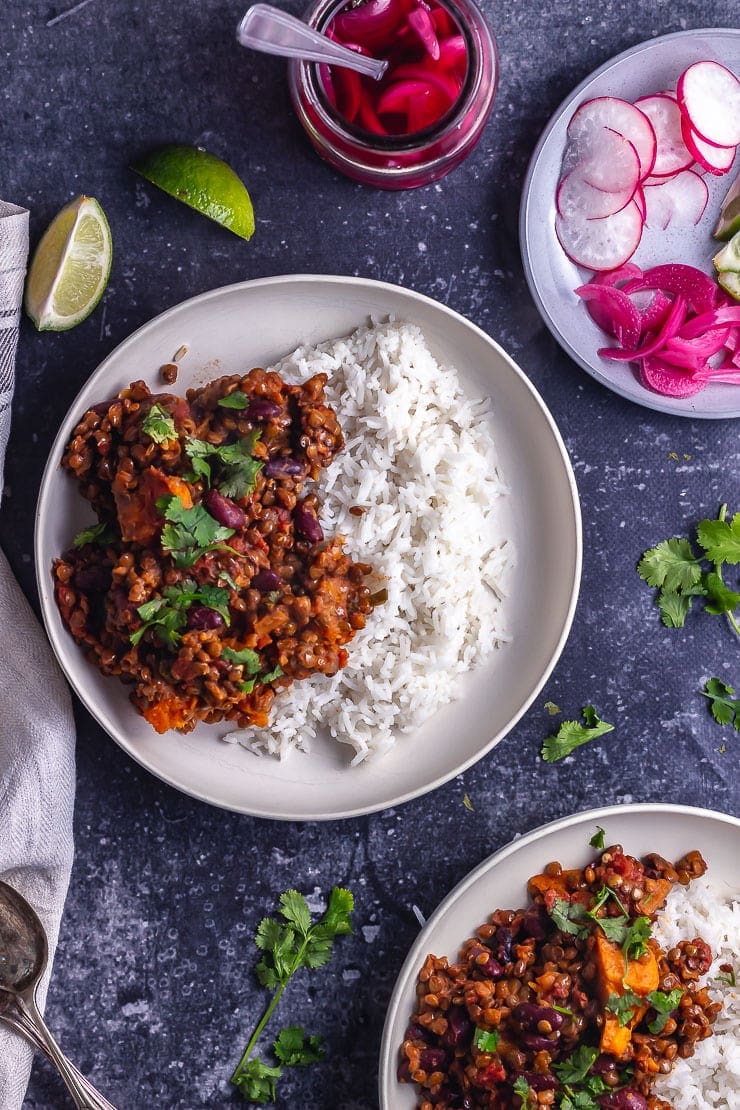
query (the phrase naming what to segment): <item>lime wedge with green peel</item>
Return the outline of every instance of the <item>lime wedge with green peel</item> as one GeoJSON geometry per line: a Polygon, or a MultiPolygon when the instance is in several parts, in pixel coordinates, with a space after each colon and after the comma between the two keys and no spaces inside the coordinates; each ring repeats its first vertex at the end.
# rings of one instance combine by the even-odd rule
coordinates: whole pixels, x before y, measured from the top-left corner
{"type": "Polygon", "coordinates": [[[718,222],[713,233],[715,238],[722,240],[728,240],[740,231],[740,177],[739,175],[728,192],[722,205],[718,222]]]}
{"type": "Polygon", "coordinates": [[[713,262],[718,273],[733,272],[740,272],[740,232],[737,232],[730,240],[714,257],[713,262]]]}
{"type": "Polygon", "coordinates": [[[735,299],[740,301],[740,273],[734,272],[724,272],[719,275],[718,280],[722,288],[735,299]]]}
{"type": "Polygon", "coordinates": [[[153,152],[133,165],[132,169],[157,187],[246,240],[250,239],[255,229],[253,208],[250,196],[242,181],[224,161],[204,149],[183,145],[169,145],[153,152]]]}
{"type": "Polygon", "coordinates": [[[80,196],[64,207],[48,227],[37,246],[27,276],[24,302],[26,311],[38,329],[56,331],[68,330],[86,319],[97,305],[107,285],[112,259],[112,242],[108,222],[100,205],[92,198],[80,196]]]}

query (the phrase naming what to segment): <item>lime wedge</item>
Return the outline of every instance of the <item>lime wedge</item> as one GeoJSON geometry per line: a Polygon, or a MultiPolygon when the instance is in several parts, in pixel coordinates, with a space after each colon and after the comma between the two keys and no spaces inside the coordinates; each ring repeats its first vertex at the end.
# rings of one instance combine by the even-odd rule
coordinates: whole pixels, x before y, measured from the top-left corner
{"type": "Polygon", "coordinates": [[[155,151],[130,167],[160,189],[228,229],[243,239],[250,239],[255,229],[253,208],[250,196],[245,186],[229,165],[216,156],[200,148],[182,145],[169,145],[155,151]]]}
{"type": "Polygon", "coordinates": [[[48,227],[37,246],[28,273],[25,292],[25,308],[38,330],[62,331],[70,329],[87,318],[98,303],[107,285],[112,257],[112,242],[108,222],[100,205],[92,198],[80,196],[64,207],[48,227]]]}
{"type": "Polygon", "coordinates": [[[740,300],[740,274],[736,272],[724,272],[719,275],[718,280],[723,289],[739,302],[740,300]]]}
{"type": "Polygon", "coordinates": [[[719,273],[730,272],[740,273],[740,232],[738,232],[721,249],[714,257],[713,261],[715,268],[719,273]]]}
{"type": "Polygon", "coordinates": [[[740,230],[740,177],[739,175],[728,192],[723,202],[718,222],[713,233],[714,237],[721,240],[728,240],[740,230]]]}

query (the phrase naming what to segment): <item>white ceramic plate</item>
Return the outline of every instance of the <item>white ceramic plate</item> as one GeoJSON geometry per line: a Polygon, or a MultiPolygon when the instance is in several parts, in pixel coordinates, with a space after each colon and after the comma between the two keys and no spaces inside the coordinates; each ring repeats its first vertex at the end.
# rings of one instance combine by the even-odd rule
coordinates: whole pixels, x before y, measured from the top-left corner
{"type": "Polygon", "coordinates": [[[35,549],[39,592],[48,634],[67,677],[87,709],[127,753],[164,781],[209,803],[249,814],[292,820],[332,819],[383,809],[436,787],[484,755],[520,718],[543,685],[562,650],[572,620],[580,577],[581,553],[580,513],[574,478],[562,440],[544,404],[523,373],[487,335],[453,311],[416,293],[381,283],[346,277],[293,276],[258,280],[216,290],[172,308],[131,336],[104,361],[79,394],[57,436],[43,478],[37,513],[35,549]],[[515,641],[493,655],[489,663],[461,684],[461,701],[440,711],[416,733],[400,737],[396,748],[378,763],[349,768],[350,748],[324,738],[308,756],[295,751],[282,763],[221,742],[230,725],[202,725],[189,735],[156,735],[129,703],[126,688],[116,679],[105,678],[86,661],[64,627],[54,601],[50,570],[53,558],[67,548],[76,531],[90,521],[91,511],[59,464],[70,431],[87,408],[142,377],[159,390],[158,369],[184,343],[188,348],[175,388],[179,392],[223,374],[241,373],[255,365],[269,365],[298,345],[342,336],[374,317],[391,315],[419,323],[438,359],[457,366],[469,396],[491,395],[495,412],[495,431],[503,471],[513,493],[509,499],[510,526],[518,551],[518,566],[511,579],[510,622],[515,641]],[[544,576],[548,581],[545,601],[540,587],[544,576]]]}
{"type": "Polygon", "coordinates": [[[514,841],[481,863],[450,893],[426,923],[402,967],[391,998],[382,1038],[379,1083],[381,1110],[413,1110],[417,1102],[412,1084],[400,1084],[396,1077],[399,1050],[416,1001],[415,989],[417,974],[429,952],[456,960],[461,945],[496,908],[517,908],[527,904],[527,879],[555,859],[567,867],[583,866],[594,856],[588,842],[598,825],[605,829],[607,843],[621,843],[628,853],[639,856],[655,851],[673,861],[692,848],[700,850],[709,866],[709,873],[720,887],[725,883],[728,890],[738,891],[738,859],[740,855],[740,819],[708,810],[665,804],[648,804],[609,807],[580,813],[543,826],[514,841]]]}
{"type": "MultiPolygon", "coordinates": [[[[740,417],[740,386],[716,384],[687,399],[668,398],[642,387],[631,364],[601,360],[596,351],[611,342],[594,323],[572,290],[589,278],[591,272],[575,266],[560,247],[555,234],[555,196],[566,139],[566,128],[577,105],[596,96],[610,95],[630,100],[673,87],[684,68],[700,59],[715,59],[740,74],[740,29],[709,29],[674,33],[642,43],[607,62],[580,84],[558,108],[536,146],[525,180],[520,215],[520,241],[525,272],[532,295],[547,326],[565,351],[594,378],[620,395],[648,408],[677,415],[713,419],[740,417]]],[[[740,158],[736,158],[734,169],[721,178],[704,175],[710,190],[710,202],[696,229],[645,230],[633,261],[644,268],[670,262],[682,262],[713,274],[711,259],[720,246],[711,236],[722,202],[740,167],[740,158]]]]}

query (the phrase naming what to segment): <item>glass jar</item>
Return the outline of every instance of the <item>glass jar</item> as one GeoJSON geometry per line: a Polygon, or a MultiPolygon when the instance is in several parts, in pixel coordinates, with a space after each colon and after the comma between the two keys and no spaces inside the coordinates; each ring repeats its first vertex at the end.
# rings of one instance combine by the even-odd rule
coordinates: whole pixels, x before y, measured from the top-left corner
{"type": "MultiPolygon", "coordinates": [[[[344,174],[365,184],[387,189],[405,189],[419,187],[442,177],[460,163],[476,146],[492,109],[498,82],[498,61],[495,40],[482,13],[473,0],[435,0],[446,9],[465,39],[468,53],[466,79],[458,98],[447,113],[438,122],[422,131],[400,136],[378,136],[347,122],[330,102],[321,83],[316,63],[293,60],[289,63],[290,94],[298,117],[319,155],[344,174]]],[[[309,26],[324,31],[338,12],[349,5],[347,0],[317,0],[304,17],[309,26]]]]}

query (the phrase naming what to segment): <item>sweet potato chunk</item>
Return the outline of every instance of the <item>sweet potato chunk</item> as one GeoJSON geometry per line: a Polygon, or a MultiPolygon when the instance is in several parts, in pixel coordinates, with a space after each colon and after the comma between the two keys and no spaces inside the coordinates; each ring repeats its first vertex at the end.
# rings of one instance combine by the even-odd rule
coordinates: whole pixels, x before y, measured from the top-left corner
{"type": "MultiPolygon", "coordinates": [[[[599,991],[603,1002],[607,1001],[610,995],[623,996],[628,989],[641,998],[659,988],[660,978],[657,960],[651,948],[640,960],[629,960],[626,969],[623,950],[598,930],[596,934],[596,960],[599,991]]],[[[629,1023],[620,1026],[616,1013],[605,1012],[600,1047],[602,1052],[608,1053],[618,1059],[624,1059],[628,1053],[633,1030],[647,1010],[646,1006],[635,1007],[629,1023]]]]}
{"type": "Polygon", "coordinates": [[[192,508],[192,499],[189,487],[183,480],[173,475],[167,475],[156,467],[149,467],[143,473],[138,485],[133,491],[129,491],[124,482],[117,475],[112,484],[121,534],[124,541],[148,545],[152,543],[162,526],[163,518],[156,506],[157,499],[168,494],[178,496],[186,509],[192,508]]]}

